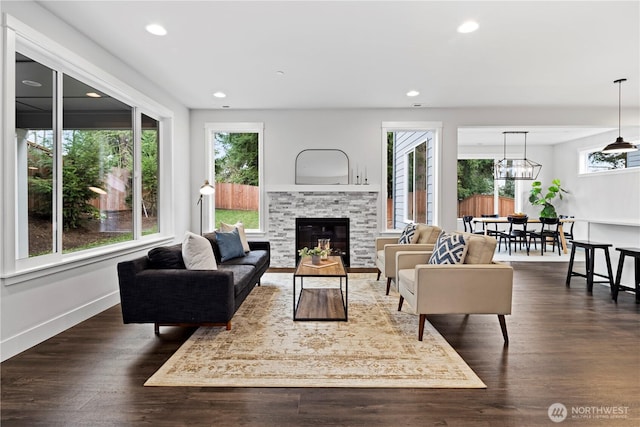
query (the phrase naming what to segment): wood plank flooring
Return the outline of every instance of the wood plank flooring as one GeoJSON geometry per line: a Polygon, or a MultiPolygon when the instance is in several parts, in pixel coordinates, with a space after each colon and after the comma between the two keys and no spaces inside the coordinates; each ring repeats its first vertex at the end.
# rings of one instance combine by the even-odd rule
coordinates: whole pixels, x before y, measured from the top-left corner
{"type": "Polygon", "coordinates": [[[316,289],[310,288],[306,288],[301,291],[298,307],[296,313],[296,320],[321,319],[344,320],[346,317],[341,291],[337,288],[322,288],[316,289]]]}
{"type": "Polygon", "coordinates": [[[584,426],[640,426],[640,308],[629,293],[621,293],[617,304],[612,303],[608,287],[595,284],[593,295],[586,293],[585,279],[573,278],[570,290],[564,286],[567,263],[515,263],[513,315],[506,317],[511,344],[505,348],[496,316],[437,315],[427,318],[488,386],[486,390],[444,389],[332,389],[143,387],[143,383],[174,353],[194,329],[171,327],[161,328],[161,336],[154,336],[152,325],[122,325],[119,305],[1,364],[1,422],[2,426],[375,426],[538,426],[561,425],[584,426]],[[626,408],[626,418],[610,419],[596,418],[568,419],[558,424],[552,423],[547,414],[548,406],[557,402],[583,412],[589,408],[626,408]]]}

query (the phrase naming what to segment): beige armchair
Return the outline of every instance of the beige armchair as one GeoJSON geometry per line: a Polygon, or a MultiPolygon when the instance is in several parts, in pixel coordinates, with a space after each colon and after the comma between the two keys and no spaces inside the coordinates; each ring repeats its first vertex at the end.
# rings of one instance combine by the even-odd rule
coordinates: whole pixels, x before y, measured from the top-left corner
{"type": "Polygon", "coordinates": [[[463,264],[427,264],[431,253],[420,253],[409,251],[400,251],[396,253],[396,262],[397,268],[396,279],[400,295],[398,311],[402,309],[405,299],[419,318],[418,339],[422,340],[426,315],[431,314],[497,314],[505,343],[509,342],[504,315],[511,314],[512,298],[513,269],[508,265],[492,261],[497,241],[492,237],[462,233],[467,243],[467,254],[463,264]]]}
{"type": "Polygon", "coordinates": [[[416,231],[415,243],[407,244],[399,244],[397,237],[379,237],[375,239],[376,261],[376,266],[378,270],[377,280],[381,279],[379,278],[383,273],[387,280],[386,289],[386,294],[389,294],[391,282],[396,278],[396,253],[399,251],[432,251],[441,229],[436,226],[431,226],[424,224],[419,224],[416,231]]]}

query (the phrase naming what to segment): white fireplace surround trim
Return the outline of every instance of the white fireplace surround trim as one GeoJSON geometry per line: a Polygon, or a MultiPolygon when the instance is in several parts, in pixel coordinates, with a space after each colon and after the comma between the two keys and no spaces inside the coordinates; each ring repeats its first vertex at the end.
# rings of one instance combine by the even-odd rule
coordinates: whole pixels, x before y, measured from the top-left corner
{"type": "Polygon", "coordinates": [[[271,185],[266,188],[266,192],[270,193],[279,192],[376,192],[380,192],[380,186],[376,184],[360,185],[350,184],[348,185],[271,185]]]}

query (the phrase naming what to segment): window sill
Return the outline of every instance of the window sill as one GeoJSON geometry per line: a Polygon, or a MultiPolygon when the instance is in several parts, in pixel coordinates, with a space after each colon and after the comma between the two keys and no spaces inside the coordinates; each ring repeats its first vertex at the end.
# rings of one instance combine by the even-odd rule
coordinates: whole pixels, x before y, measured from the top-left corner
{"type": "Polygon", "coordinates": [[[103,248],[98,248],[94,250],[64,255],[61,261],[37,265],[17,271],[3,274],[0,278],[4,286],[8,286],[50,275],[115,258],[132,253],[150,249],[157,246],[171,243],[175,240],[173,236],[159,236],[132,242],[128,242],[103,248]]]}

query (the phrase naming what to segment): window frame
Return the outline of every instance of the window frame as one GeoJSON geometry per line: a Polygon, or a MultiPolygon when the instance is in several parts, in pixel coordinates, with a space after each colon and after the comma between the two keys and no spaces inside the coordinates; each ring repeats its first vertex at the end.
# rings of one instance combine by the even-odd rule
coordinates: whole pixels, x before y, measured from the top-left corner
{"type": "MultiPolygon", "coordinates": [[[[640,166],[634,166],[621,168],[589,171],[587,163],[589,154],[602,151],[602,146],[591,146],[586,148],[582,148],[578,150],[578,170],[577,172],[579,176],[594,176],[606,174],[611,174],[628,173],[639,170],[640,166]]],[[[640,141],[632,141],[631,143],[635,145],[640,144],[640,141]]]]}
{"type": "MultiPolygon", "coordinates": [[[[388,178],[387,165],[388,161],[387,150],[387,133],[392,132],[415,131],[433,132],[433,171],[431,175],[433,178],[433,217],[431,223],[435,224],[439,224],[442,197],[440,171],[441,166],[442,122],[436,121],[400,122],[390,121],[381,123],[381,156],[382,162],[381,167],[383,182],[381,185],[381,193],[379,210],[381,219],[379,226],[380,233],[396,233],[402,230],[398,228],[393,229],[387,228],[388,219],[386,206],[388,194],[386,182],[388,178]]],[[[408,176],[408,170],[404,173],[408,176]]],[[[405,187],[409,184],[405,183],[405,187]]]]}
{"type": "MultiPolygon", "coordinates": [[[[80,56],[9,15],[4,15],[5,20],[3,28],[4,44],[2,85],[4,92],[1,118],[4,131],[3,137],[5,141],[15,141],[15,105],[16,51],[58,72],[58,82],[64,73],[110,95],[133,108],[134,121],[134,164],[137,164],[133,179],[134,193],[140,193],[141,178],[139,173],[140,153],[140,132],[139,125],[142,113],[158,121],[159,136],[158,155],[160,168],[167,173],[160,175],[158,202],[159,233],[142,236],[140,223],[132,225],[136,231],[132,240],[64,254],[59,247],[54,254],[18,259],[16,226],[18,219],[15,201],[18,196],[16,185],[18,168],[16,164],[17,146],[11,142],[2,146],[3,161],[0,165],[3,182],[2,191],[5,196],[1,202],[3,215],[0,234],[3,247],[0,268],[0,277],[4,286],[19,283],[129,253],[152,247],[160,243],[167,243],[173,240],[173,218],[170,214],[171,201],[173,197],[171,186],[171,165],[170,158],[173,122],[173,112],[80,56]]],[[[134,201],[133,211],[141,212],[141,207],[134,201]]],[[[62,131],[59,127],[54,131],[60,139],[62,131]]],[[[61,186],[57,185],[57,198],[61,197],[61,186]]],[[[59,155],[55,162],[62,163],[59,155]]],[[[139,220],[134,213],[134,222],[139,220]]]]}
{"type": "MultiPolygon", "coordinates": [[[[219,132],[238,133],[258,133],[258,154],[259,204],[259,229],[246,229],[245,232],[250,235],[261,236],[265,234],[266,226],[266,197],[264,175],[264,122],[207,122],[205,125],[205,178],[215,185],[215,147],[214,149],[215,139],[214,134],[219,132]]],[[[203,232],[211,232],[215,227],[216,222],[215,215],[215,197],[208,197],[203,199],[203,211],[202,228],[203,232]]]]}

